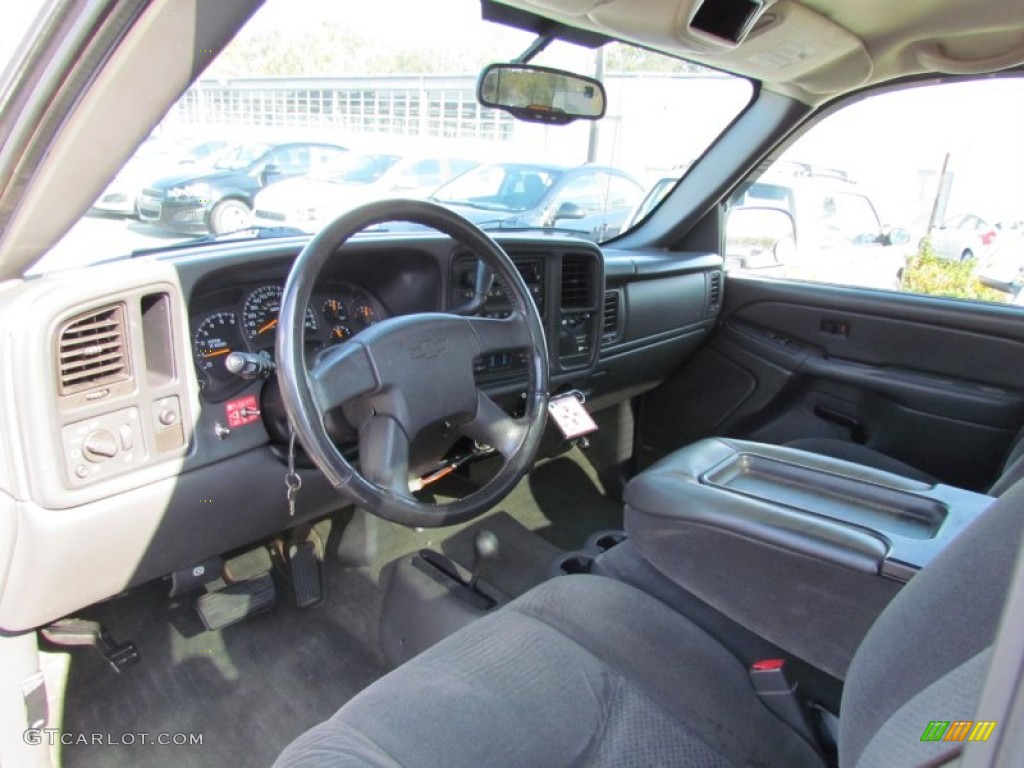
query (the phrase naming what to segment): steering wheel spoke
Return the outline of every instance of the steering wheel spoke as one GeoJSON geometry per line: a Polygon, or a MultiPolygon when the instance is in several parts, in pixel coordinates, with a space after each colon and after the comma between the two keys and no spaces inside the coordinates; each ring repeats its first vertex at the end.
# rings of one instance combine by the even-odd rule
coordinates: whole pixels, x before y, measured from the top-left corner
{"type": "Polygon", "coordinates": [[[512,313],[509,317],[500,319],[476,317],[467,320],[478,339],[482,353],[496,352],[503,350],[524,348],[530,346],[531,342],[529,328],[523,315],[518,313],[512,313]]]}
{"type": "Polygon", "coordinates": [[[400,497],[411,498],[409,488],[409,440],[398,421],[390,416],[374,415],[359,429],[359,460],[360,470],[365,478],[375,485],[384,488],[400,497]]]}
{"type": "Polygon", "coordinates": [[[529,425],[525,419],[516,419],[509,415],[483,391],[477,390],[478,400],[476,417],[459,428],[462,433],[480,443],[492,447],[506,458],[513,456],[523,444],[529,425]]]}
{"type": "Polygon", "coordinates": [[[317,404],[321,412],[325,412],[356,397],[374,391],[379,384],[368,350],[357,342],[330,348],[320,356],[309,374],[310,385],[317,404]]]}

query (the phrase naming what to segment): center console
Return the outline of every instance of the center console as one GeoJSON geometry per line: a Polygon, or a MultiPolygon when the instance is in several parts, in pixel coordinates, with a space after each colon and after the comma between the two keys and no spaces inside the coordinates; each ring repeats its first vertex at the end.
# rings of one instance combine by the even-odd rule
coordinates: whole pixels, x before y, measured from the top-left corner
{"type": "Polygon", "coordinates": [[[736,440],[706,439],[673,454],[636,477],[626,489],[626,527],[633,551],[671,580],[743,626],[841,680],[866,630],[897,591],[934,557],[995,499],[944,485],[931,485],[860,465],[789,448],[736,440]]]}

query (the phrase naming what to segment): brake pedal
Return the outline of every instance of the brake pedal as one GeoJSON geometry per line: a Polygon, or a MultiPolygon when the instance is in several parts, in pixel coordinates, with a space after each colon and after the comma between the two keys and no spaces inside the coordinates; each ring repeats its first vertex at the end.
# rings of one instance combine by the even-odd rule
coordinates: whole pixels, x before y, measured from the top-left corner
{"type": "Polygon", "coordinates": [[[323,586],[320,562],[317,556],[315,542],[307,540],[289,547],[289,568],[293,592],[297,608],[305,608],[320,602],[323,598],[323,586]]]}
{"type": "Polygon", "coordinates": [[[98,622],[69,618],[59,620],[40,630],[42,637],[51,644],[64,647],[87,646],[96,648],[116,673],[120,673],[124,670],[138,663],[141,657],[135,644],[131,642],[118,643],[104,626],[98,622]]]}
{"type": "Polygon", "coordinates": [[[204,594],[196,600],[196,609],[206,629],[212,631],[219,630],[248,617],[272,608],[277,598],[272,577],[268,572],[253,578],[231,584],[221,589],[204,594]]]}

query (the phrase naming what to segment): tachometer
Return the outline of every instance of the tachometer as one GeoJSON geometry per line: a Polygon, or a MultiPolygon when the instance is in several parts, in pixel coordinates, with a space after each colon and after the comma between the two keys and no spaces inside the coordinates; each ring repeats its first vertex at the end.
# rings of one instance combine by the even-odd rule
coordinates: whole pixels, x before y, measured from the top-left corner
{"type": "MultiPolygon", "coordinates": [[[[264,342],[272,344],[276,333],[283,292],[282,285],[264,285],[250,292],[244,301],[242,314],[244,331],[247,338],[262,346],[264,342]]],[[[305,314],[305,329],[312,332],[318,329],[317,319],[311,308],[307,306],[305,314]]]]}
{"type": "Polygon", "coordinates": [[[210,315],[200,322],[194,335],[194,351],[197,369],[213,382],[230,382],[235,377],[224,366],[225,357],[233,351],[245,351],[245,346],[235,313],[222,311],[210,315]]]}

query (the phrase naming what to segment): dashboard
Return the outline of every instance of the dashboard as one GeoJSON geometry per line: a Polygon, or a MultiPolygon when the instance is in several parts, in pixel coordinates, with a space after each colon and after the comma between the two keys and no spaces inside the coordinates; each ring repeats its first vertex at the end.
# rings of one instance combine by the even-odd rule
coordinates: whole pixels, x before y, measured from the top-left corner
{"type": "MultiPolygon", "coordinates": [[[[306,238],[218,243],[90,266],[5,286],[0,309],[3,392],[11,399],[0,411],[0,440],[6,441],[6,462],[0,462],[0,496],[16,505],[18,532],[0,603],[0,629],[14,630],[38,626],[123,590],[337,511],[347,502],[314,466],[298,464],[303,485],[293,517],[285,500],[287,421],[275,376],[249,379],[233,375],[223,364],[232,352],[273,356],[282,289],[306,238]]],[[[541,314],[550,364],[550,394],[580,390],[592,412],[626,401],[666,380],[695,349],[713,326],[722,303],[721,258],[714,254],[625,253],[564,237],[501,233],[497,239],[513,260],[541,314]]],[[[310,356],[353,339],[375,324],[413,313],[459,311],[474,293],[470,285],[480,259],[442,235],[391,233],[350,239],[324,264],[305,312],[305,337],[310,356]]],[[[525,379],[522,350],[500,350],[472,363],[476,384],[510,414],[521,408],[525,379]]],[[[463,439],[442,423],[425,428],[413,442],[412,471],[425,475],[463,439]]],[[[500,318],[511,308],[507,291],[496,281],[476,313],[500,318]]],[[[332,411],[324,420],[341,451],[356,451],[352,428],[332,411]]]]}

